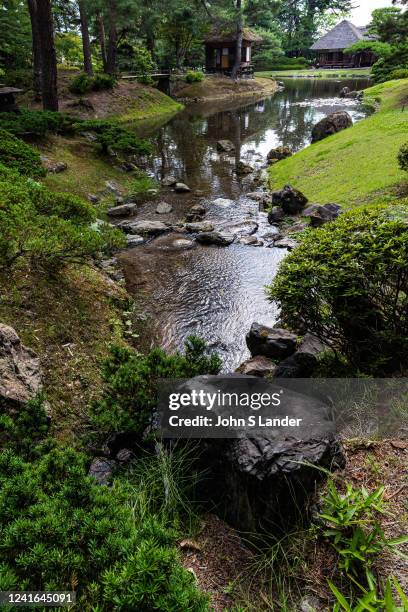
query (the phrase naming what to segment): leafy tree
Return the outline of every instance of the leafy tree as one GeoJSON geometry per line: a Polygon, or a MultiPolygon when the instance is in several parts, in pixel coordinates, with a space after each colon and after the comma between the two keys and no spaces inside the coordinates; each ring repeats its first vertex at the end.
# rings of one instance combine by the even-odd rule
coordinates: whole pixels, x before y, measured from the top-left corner
{"type": "Polygon", "coordinates": [[[268,291],[269,299],[276,300],[282,311],[282,320],[292,327],[306,329],[318,336],[327,346],[344,355],[355,368],[367,373],[389,373],[406,364],[408,344],[408,237],[406,221],[407,205],[395,206],[381,205],[358,209],[344,214],[336,221],[316,231],[309,231],[299,246],[286,258],[268,291]]]}

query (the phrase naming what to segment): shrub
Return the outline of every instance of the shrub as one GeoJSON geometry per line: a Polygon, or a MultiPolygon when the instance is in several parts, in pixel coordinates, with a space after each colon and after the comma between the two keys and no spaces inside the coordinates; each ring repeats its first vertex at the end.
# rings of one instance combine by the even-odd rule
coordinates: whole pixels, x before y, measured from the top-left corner
{"type": "Polygon", "coordinates": [[[15,170],[24,175],[35,178],[40,177],[45,175],[45,171],[41,164],[41,159],[39,153],[32,147],[8,132],[0,128],[0,162],[10,168],[15,170]]]}
{"type": "Polygon", "coordinates": [[[344,354],[353,366],[366,373],[387,372],[397,368],[407,360],[408,338],[408,235],[406,218],[408,207],[403,204],[394,207],[383,205],[361,208],[344,214],[336,221],[318,230],[306,232],[299,247],[292,252],[281,265],[278,274],[267,291],[270,300],[276,300],[282,311],[282,320],[291,327],[307,329],[316,335],[328,346],[344,354]]]}
{"type": "Polygon", "coordinates": [[[73,79],[69,87],[70,91],[77,94],[84,94],[93,91],[98,91],[112,89],[116,84],[115,78],[107,74],[101,73],[94,76],[90,76],[85,73],[81,73],[73,79]]]}
{"type": "Polygon", "coordinates": [[[12,182],[6,179],[0,180],[0,267],[10,267],[18,263],[27,262],[38,270],[52,274],[60,267],[68,263],[84,263],[91,257],[102,251],[106,251],[122,246],[124,242],[123,233],[103,223],[95,227],[88,224],[95,218],[95,212],[89,204],[69,195],[53,193],[32,182],[17,177],[12,182]]]}
{"type": "Polygon", "coordinates": [[[394,577],[392,580],[388,577],[382,595],[376,583],[371,584],[368,589],[361,586],[357,585],[360,591],[356,605],[350,604],[345,597],[330,580],[328,582],[329,586],[336,599],[337,603],[333,610],[336,612],[343,610],[346,612],[362,612],[362,610],[366,610],[382,612],[405,612],[408,608],[408,600],[399,583],[394,577]],[[397,594],[396,596],[393,591],[393,586],[397,594]]]}
{"type": "Polygon", "coordinates": [[[44,407],[44,397],[38,396],[16,411],[8,412],[7,409],[0,413],[0,449],[2,450],[6,447],[12,450],[27,459],[34,457],[37,452],[37,444],[43,440],[47,434],[49,427],[49,420],[44,407]]]}
{"type": "Polygon", "coordinates": [[[401,147],[398,155],[398,159],[399,167],[403,170],[408,172],[408,142],[401,147]]]}
{"type": "Polygon", "coordinates": [[[372,567],[376,558],[386,548],[391,549],[408,541],[408,536],[404,536],[394,539],[387,539],[377,518],[378,514],[383,512],[383,498],[385,487],[381,487],[369,494],[365,488],[357,489],[347,483],[345,494],[340,494],[331,479],[328,484],[328,492],[322,502],[322,511],[320,515],[326,526],[323,535],[329,540],[339,557],[339,567],[348,575],[352,574],[358,580],[365,578],[367,584],[369,585],[375,582],[372,567]]]}
{"type": "Polygon", "coordinates": [[[157,380],[161,378],[188,378],[204,374],[218,374],[222,363],[217,355],[208,355],[205,343],[201,339],[191,336],[185,341],[185,354],[176,353],[169,356],[160,348],[153,349],[146,355],[139,354],[128,348],[113,346],[110,350],[110,357],[104,365],[103,374],[106,390],[104,397],[92,407],[91,422],[95,429],[103,433],[122,431],[131,432],[140,436],[151,421],[156,404],[157,380]]]}
{"type": "Polygon", "coordinates": [[[196,590],[193,577],[180,565],[177,553],[173,547],[175,534],[161,525],[152,515],[141,517],[133,511],[131,493],[128,487],[115,482],[112,488],[98,486],[86,472],[87,460],[85,456],[72,449],[55,448],[33,463],[28,463],[9,450],[0,453],[0,582],[2,589],[18,590],[76,590],[80,609],[97,609],[101,611],[136,609],[145,610],[188,610],[192,612],[202,612],[207,609],[207,597],[196,590]]]}
{"type": "Polygon", "coordinates": [[[200,71],[196,71],[190,70],[188,71],[187,71],[185,79],[187,83],[201,82],[204,78],[204,74],[200,71]]]}
{"type": "Polygon", "coordinates": [[[391,80],[406,79],[408,79],[408,68],[400,68],[391,72],[390,77],[391,80]]]}
{"type": "Polygon", "coordinates": [[[72,125],[74,120],[66,115],[58,112],[48,111],[36,111],[22,110],[20,114],[10,113],[0,113],[0,129],[5,129],[15,135],[22,137],[26,136],[44,138],[48,132],[55,133],[68,133],[72,132],[72,125]]]}
{"type": "Polygon", "coordinates": [[[106,120],[88,120],[76,123],[75,128],[78,130],[89,130],[95,132],[97,137],[97,141],[101,147],[103,152],[107,153],[110,148],[121,153],[147,155],[152,153],[152,146],[148,141],[138,138],[134,133],[127,129],[106,120]]]}

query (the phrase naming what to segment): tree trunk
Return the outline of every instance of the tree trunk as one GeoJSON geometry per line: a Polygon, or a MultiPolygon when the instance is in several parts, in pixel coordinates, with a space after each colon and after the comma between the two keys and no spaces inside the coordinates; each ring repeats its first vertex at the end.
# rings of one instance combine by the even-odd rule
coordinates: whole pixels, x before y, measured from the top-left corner
{"type": "Polygon", "coordinates": [[[107,55],[107,61],[106,72],[112,75],[116,73],[117,40],[118,39],[117,32],[117,21],[116,0],[109,0],[109,33],[107,55]]]}
{"type": "Polygon", "coordinates": [[[105,31],[104,22],[102,13],[99,11],[97,15],[98,31],[102,61],[103,67],[104,72],[107,72],[107,59],[106,52],[105,31]]]}
{"type": "Polygon", "coordinates": [[[78,5],[80,17],[81,30],[83,51],[84,72],[90,76],[93,76],[92,61],[89,31],[88,17],[87,12],[87,8],[83,0],[79,0],[78,5]]]}
{"type": "Polygon", "coordinates": [[[37,5],[36,0],[28,0],[28,8],[31,22],[32,40],[33,68],[33,90],[38,97],[41,93],[41,47],[40,34],[37,19],[37,5]]]}
{"type": "Polygon", "coordinates": [[[52,13],[50,0],[37,0],[37,22],[39,31],[41,34],[40,39],[42,70],[42,98],[44,110],[58,111],[57,69],[56,54],[55,50],[52,13]]]}
{"type": "Polygon", "coordinates": [[[242,46],[243,40],[243,25],[242,4],[242,0],[237,0],[236,6],[237,10],[237,28],[236,51],[236,55],[234,65],[232,71],[232,78],[237,80],[241,65],[242,46]]]}

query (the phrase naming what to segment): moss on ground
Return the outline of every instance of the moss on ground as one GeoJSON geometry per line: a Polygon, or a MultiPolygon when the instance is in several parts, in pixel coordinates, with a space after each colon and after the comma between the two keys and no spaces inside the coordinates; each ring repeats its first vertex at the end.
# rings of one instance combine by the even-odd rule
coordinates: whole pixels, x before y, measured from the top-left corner
{"type": "Polygon", "coordinates": [[[65,191],[86,198],[88,193],[99,194],[106,192],[106,181],[114,181],[123,188],[124,194],[142,192],[157,185],[144,174],[126,173],[122,171],[97,152],[92,144],[87,142],[82,138],[67,138],[59,136],[52,136],[41,147],[41,152],[53,160],[64,162],[69,166],[66,171],[55,174],[49,172],[43,182],[51,189],[57,191],[65,191]]]}
{"type": "Polygon", "coordinates": [[[52,409],[53,425],[60,436],[70,437],[74,429],[79,430],[86,419],[87,407],[92,399],[99,396],[102,383],[100,375],[101,362],[107,354],[110,342],[121,341],[123,333],[123,312],[130,308],[129,297],[124,288],[113,282],[97,269],[82,266],[68,268],[60,272],[54,279],[21,272],[12,276],[5,273],[0,279],[0,321],[15,328],[24,343],[38,353],[41,361],[45,391],[52,409]]]}
{"type": "Polygon", "coordinates": [[[367,203],[390,201],[400,198],[408,193],[408,183],[406,174],[399,169],[397,159],[399,149],[408,139],[408,108],[403,107],[408,99],[408,79],[390,82],[368,89],[365,94],[365,100],[371,106],[379,102],[380,108],[376,113],[352,127],[312,145],[293,156],[269,168],[269,183],[271,189],[278,190],[288,183],[304,192],[311,202],[323,204],[330,202],[335,202],[346,207],[367,203]]]}

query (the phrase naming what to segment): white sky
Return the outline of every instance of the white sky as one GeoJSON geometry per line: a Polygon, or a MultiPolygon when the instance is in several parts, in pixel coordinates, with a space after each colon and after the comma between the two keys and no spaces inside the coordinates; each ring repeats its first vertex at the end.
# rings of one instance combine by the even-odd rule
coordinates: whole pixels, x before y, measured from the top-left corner
{"type": "Polygon", "coordinates": [[[361,26],[368,25],[370,21],[372,11],[376,9],[385,7],[392,6],[392,0],[355,0],[354,4],[359,6],[352,13],[349,19],[357,26],[361,26]]]}

